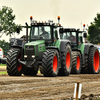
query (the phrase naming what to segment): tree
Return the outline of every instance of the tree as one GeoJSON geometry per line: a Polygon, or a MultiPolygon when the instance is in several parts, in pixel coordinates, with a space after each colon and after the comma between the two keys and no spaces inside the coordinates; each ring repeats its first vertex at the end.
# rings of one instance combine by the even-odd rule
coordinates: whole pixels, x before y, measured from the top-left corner
{"type": "Polygon", "coordinates": [[[0,31],[1,35],[0,36],[1,38],[4,33],[7,35],[11,35],[10,36],[14,34],[16,31],[17,27],[20,27],[20,25],[15,24],[14,19],[15,21],[15,14],[14,16],[12,8],[4,6],[3,6],[1,10],[0,8],[0,31]]]}
{"type": "Polygon", "coordinates": [[[100,13],[97,13],[97,15],[94,19],[94,21],[93,23],[92,21],[90,26],[88,26],[88,32],[89,36],[88,34],[88,40],[92,43],[96,44],[100,43],[100,13]]]}

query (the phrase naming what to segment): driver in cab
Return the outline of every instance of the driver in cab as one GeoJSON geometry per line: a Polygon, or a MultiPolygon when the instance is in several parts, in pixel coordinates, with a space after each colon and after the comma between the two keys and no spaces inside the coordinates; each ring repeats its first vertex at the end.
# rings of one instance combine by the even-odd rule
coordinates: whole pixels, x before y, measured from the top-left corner
{"type": "Polygon", "coordinates": [[[74,35],[73,36],[71,32],[70,35],[67,39],[68,39],[72,42],[76,42],[76,37],[74,35]]]}
{"type": "Polygon", "coordinates": [[[45,37],[45,39],[48,39],[48,32],[45,31],[44,27],[41,28],[42,34],[39,35],[45,37]]]}

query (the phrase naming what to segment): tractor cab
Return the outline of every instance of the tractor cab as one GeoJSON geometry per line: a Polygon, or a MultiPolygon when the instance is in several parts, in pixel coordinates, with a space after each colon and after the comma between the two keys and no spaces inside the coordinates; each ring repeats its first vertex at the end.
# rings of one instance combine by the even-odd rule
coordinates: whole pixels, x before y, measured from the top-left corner
{"type": "MultiPolygon", "coordinates": [[[[33,21],[31,16],[30,20],[31,18],[31,27],[29,28],[31,28],[29,36],[29,42],[35,41],[44,40],[46,46],[49,46],[53,44],[54,40],[59,38],[59,28],[62,27],[59,23],[55,23],[57,24],[53,23],[53,21],[49,20],[48,22],[44,21],[46,22],[41,21],[43,22],[38,21],[40,22],[38,22],[34,20],[33,21]]],[[[59,17],[58,20],[60,19],[59,17]]]]}
{"type": "Polygon", "coordinates": [[[85,39],[87,35],[86,34],[84,31],[79,31],[79,29],[75,30],[77,29],[71,28],[62,28],[58,31],[60,31],[60,39],[66,40],[66,39],[70,41],[71,41],[71,45],[72,49],[74,49],[78,48],[78,47],[81,43],[85,43],[85,39]]]}
{"type": "Polygon", "coordinates": [[[48,25],[50,24],[46,25],[43,25],[48,23],[37,23],[37,25],[31,25],[31,29],[29,38],[29,42],[43,40],[44,41],[46,45],[51,44],[53,40],[52,36],[53,37],[52,31],[53,25],[48,25]]]}

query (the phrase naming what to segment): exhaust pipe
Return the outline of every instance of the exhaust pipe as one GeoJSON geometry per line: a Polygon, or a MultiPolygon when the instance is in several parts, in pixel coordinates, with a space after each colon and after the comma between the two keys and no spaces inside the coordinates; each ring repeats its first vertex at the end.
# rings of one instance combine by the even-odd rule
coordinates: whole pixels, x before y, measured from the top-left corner
{"type": "Polygon", "coordinates": [[[28,25],[26,21],[25,25],[26,23],[26,43],[28,43],[28,25]]]}

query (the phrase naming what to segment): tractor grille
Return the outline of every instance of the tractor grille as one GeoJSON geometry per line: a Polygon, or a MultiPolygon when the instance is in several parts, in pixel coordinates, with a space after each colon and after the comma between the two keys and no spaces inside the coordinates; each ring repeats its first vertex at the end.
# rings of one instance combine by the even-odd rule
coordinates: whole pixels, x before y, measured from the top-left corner
{"type": "Polygon", "coordinates": [[[35,53],[34,46],[26,46],[25,49],[25,54],[29,56],[34,55],[35,55],[35,53]]]}

